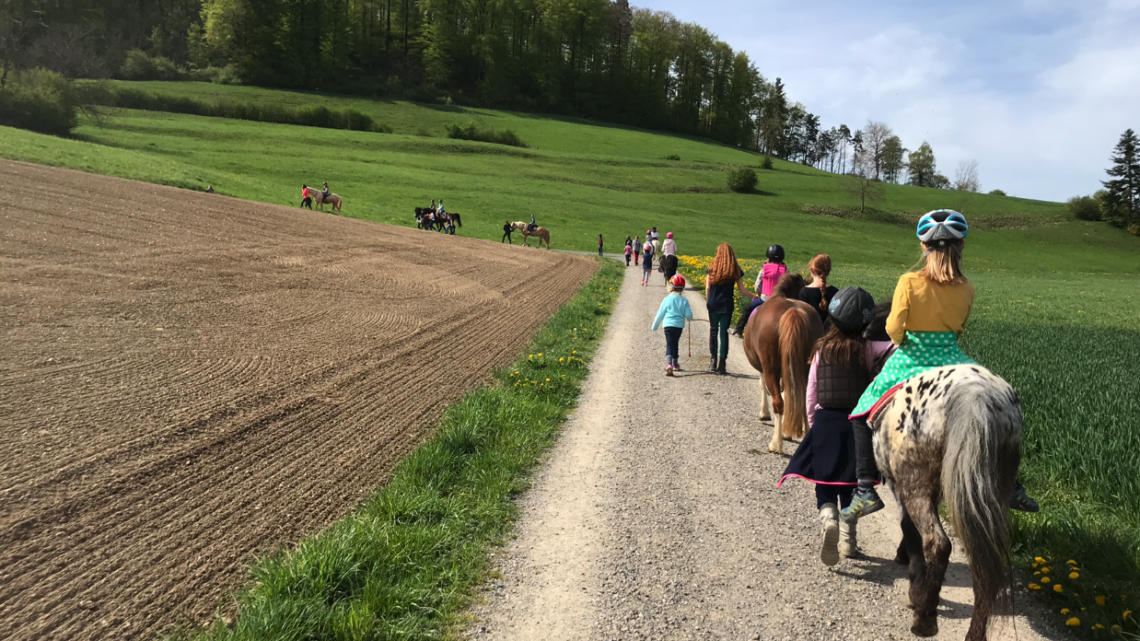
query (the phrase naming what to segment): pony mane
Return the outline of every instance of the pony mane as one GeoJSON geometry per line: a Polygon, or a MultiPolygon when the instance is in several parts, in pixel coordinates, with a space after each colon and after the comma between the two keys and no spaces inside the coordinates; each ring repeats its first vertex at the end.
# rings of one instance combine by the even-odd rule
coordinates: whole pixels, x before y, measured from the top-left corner
{"type": "Polygon", "coordinates": [[[780,278],[772,292],[772,296],[783,296],[790,299],[798,299],[799,293],[805,286],[805,282],[803,278],[799,273],[787,272],[780,278]]]}

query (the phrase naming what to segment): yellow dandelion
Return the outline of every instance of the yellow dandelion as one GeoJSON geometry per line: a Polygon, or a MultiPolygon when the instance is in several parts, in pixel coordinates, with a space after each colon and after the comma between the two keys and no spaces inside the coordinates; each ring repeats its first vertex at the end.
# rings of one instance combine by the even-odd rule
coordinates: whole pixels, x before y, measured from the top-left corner
{"type": "Polygon", "coordinates": [[[1080,620],[1076,617],[1072,617],[1066,621],[1066,625],[1070,627],[1075,627],[1080,625],[1080,620]]]}
{"type": "Polygon", "coordinates": [[[1068,608],[1064,608],[1060,610],[1060,612],[1062,615],[1066,615],[1070,613],[1070,611],[1068,608]]]}
{"type": "Polygon", "coordinates": [[[575,355],[578,353],[576,351],[572,351],[572,354],[575,355]]]}
{"type": "Polygon", "coordinates": [[[1106,605],[1106,597],[1102,596],[1096,596],[1095,598],[1096,604],[1102,606],[1106,605]]]}
{"type": "Polygon", "coordinates": [[[529,354],[531,355],[528,355],[528,360],[533,359],[533,354],[529,354]]]}
{"type": "Polygon", "coordinates": [[[1069,578],[1075,580],[1079,578],[1079,573],[1074,571],[1069,574],[1069,578]]]}
{"type": "Polygon", "coordinates": [[[1040,590],[1041,586],[1035,583],[1030,583],[1027,587],[1031,590],[1040,590]]]}
{"type": "Polygon", "coordinates": [[[551,380],[550,378],[546,378],[545,381],[546,382],[550,382],[551,380]]]}
{"type": "Polygon", "coordinates": [[[1122,619],[1128,619],[1132,613],[1132,611],[1130,610],[1125,610],[1122,616],[1122,619]]]}
{"type": "Polygon", "coordinates": [[[1061,584],[1055,584],[1053,588],[1054,592],[1060,593],[1064,590],[1063,589],[1061,584]]]}
{"type": "Polygon", "coordinates": [[[1042,564],[1046,563],[1045,559],[1041,557],[1035,557],[1035,562],[1042,564]]]}
{"type": "Polygon", "coordinates": [[[1041,583],[1046,584],[1051,582],[1051,580],[1048,576],[1044,576],[1040,579],[1041,583]]]}
{"type": "MultiPolygon", "coordinates": [[[[1048,574],[1050,572],[1050,568],[1046,567],[1044,567],[1043,566],[1042,571],[1044,574],[1048,574]]],[[[538,355],[541,356],[541,355],[542,354],[538,355]]]]}
{"type": "Polygon", "coordinates": [[[1115,631],[1121,631],[1122,629],[1121,625],[1115,624],[1112,626],[1112,630],[1115,631]]]}
{"type": "Polygon", "coordinates": [[[1102,629],[1104,628],[1103,624],[1099,623],[1098,623],[1093,627],[1096,629],[1102,629]]]}
{"type": "Polygon", "coordinates": [[[560,357],[559,360],[560,363],[564,362],[564,358],[562,357],[560,357]]]}
{"type": "Polygon", "coordinates": [[[1038,576],[1042,574],[1041,573],[1040,571],[1035,571],[1034,574],[1034,576],[1038,576]]]}
{"type": "Polygon", "coordinates": [[[537,355],[539,358],[543,357],[543,353],[538,353],[538,355],[537,355]]]}
{"type": "Polygon", "coordinates": [[[1072,565],[1077,565],[1077,561],[1071,559],[1066,562],[1066,563],[1072,565]]]}

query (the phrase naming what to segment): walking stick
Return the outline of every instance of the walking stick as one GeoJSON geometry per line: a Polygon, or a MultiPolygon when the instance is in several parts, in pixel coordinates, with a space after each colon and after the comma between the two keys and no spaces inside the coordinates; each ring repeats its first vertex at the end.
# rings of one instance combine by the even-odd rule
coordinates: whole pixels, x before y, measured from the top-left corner
{"type": "Polygon", "coordinates": [[[688,340],[688,357],[691,358],[691,326],[688,331],[686,333],[688,340]]]}

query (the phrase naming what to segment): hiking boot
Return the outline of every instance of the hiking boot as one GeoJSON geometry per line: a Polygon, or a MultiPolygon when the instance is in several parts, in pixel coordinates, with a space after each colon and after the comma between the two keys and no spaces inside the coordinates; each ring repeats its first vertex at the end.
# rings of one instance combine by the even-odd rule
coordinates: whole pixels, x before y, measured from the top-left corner
{"type": "Polygon", "coordinates": [[[726,366],[726,359],[721,359],[718,364],[716,371],[717,374],[722,375],[727,375],[726,366]]]}
{"type": "Polygon", "coordinates": [[[859,487],[854,493],[850,503],[847,508],[843,509],[841,513],[844,520],[848,522],[856,521],[859,518],[883,509],[884,505],[874,488],[865,488],[859,487]]]}
{"type": "Polygon", "coordinates": [[[673,377],[674,375],[674,369],[673,367],[670,363],[668,366],[667,364],[665,371],[665,375],[668,377],[673,377]]]}
{"type": "Polygon", "coordinates": [[[710,365],[709,372],[717,372],[718,362],[716,356],[710,358],[710,365]]]}
{"type": "Polygon", "coordinates": [[[859,554],[857,547],[857,521],[850,522],[840,519],[839,524],[839,538],[838,551],[841,556],[847,558],[856,558],[859,554]]]}
{"type": "Polygon", "coordinates": [[[822,542],[820,558],[823,563],[828,566],[834,566],[839,562],[840,554],[838,547],[840,536],[839,524],[838,519],[839,515],[836,505],[832,503],[826,503],[820,508],[819,515],[822,526],[822,542]]]}
{"type": "Polygon", "coordinates": [[[1024,487],[1019,481],[1015,481],[1013,492],[1010,499],[1010,509],[1031,513],[1039,512],[1039,506],[1037,502],[1028,495],[1024,487]]]}

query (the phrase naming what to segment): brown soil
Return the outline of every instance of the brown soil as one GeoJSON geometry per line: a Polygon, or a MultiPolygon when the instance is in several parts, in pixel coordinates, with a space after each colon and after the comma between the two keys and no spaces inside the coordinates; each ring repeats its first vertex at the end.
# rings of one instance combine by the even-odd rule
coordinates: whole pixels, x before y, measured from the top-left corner
{"type": "Polygon", "coordinates": [[[0,161],[0,184],[7,195],[0,206],[0,519],[0,639],[146,637],[174,622],[205,621],[246,578],[245,567],[255,556],[304,537],[346,513],[387,477],[395,462],[419,441],[447,406],[521,352],[531,335],[597,268],[592,259],[456,237],[64,170],[0,161]]]}

